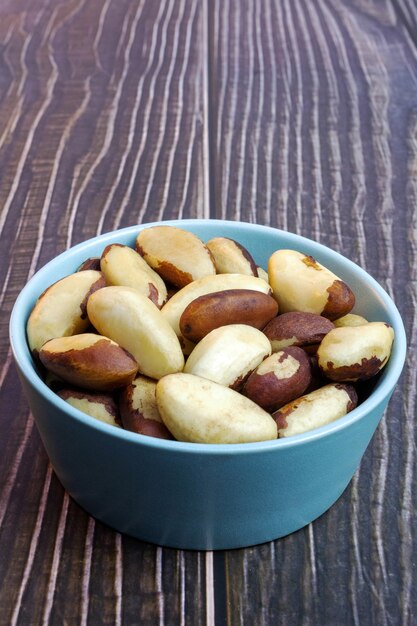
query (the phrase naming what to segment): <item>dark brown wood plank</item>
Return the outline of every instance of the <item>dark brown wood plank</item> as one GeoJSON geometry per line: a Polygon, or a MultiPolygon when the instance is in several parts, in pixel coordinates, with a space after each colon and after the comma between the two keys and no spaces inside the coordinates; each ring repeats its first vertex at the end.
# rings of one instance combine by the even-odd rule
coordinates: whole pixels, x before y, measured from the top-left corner
{"type": "Polygon", "coordinates": [[[147,220],[208,215],[205,85],[206,81],[205,6],[188,0],[155,3],[150,1],[56,2],[3,2],[0,8],[0,204],[1,250],[7,262],[1,264],[0,350],[5,357],[1,370],[0,475],[0,624],[174,623],[199,624],[210,613],[212,586],[206,595],[206,581],[210,579],[211,555],[165,550],[122,536],[92,519],[67,496],[53,474],[17,381],[8,344],[8,320],[16,295],[34,271],[65,248],[100,232],[147,220]]]}
{"type": "MultiPolygon", "coordinates": [[[[396,300],[405,320],[413,354],[416,350],[415,304],[416,298],[415,271],[416,252],[415,173],[415,121],[417,66],[416,49],[409,28],[415,15],[415,4],[383,2],[289,1],[261,3],[230,2],[216,2],[212,20],[213,51],[211,73],[212,155],[214,171],[213,205],[218,216],[270,224],[319,240],[348,256],[370,272],[396,300]],[[408,24],[403,23],[400,5],[408,6],[408,24]]],[[[415,435],[412,421],[416,408],[415,376],[407,371],[350,487],[331,510],[309,527],[275,543],[225,554],[226,606],[228,624],[411,624],[417,601],[411,589],[415,578],[416,525],[411,503],[415,493],[415,435]]]]}

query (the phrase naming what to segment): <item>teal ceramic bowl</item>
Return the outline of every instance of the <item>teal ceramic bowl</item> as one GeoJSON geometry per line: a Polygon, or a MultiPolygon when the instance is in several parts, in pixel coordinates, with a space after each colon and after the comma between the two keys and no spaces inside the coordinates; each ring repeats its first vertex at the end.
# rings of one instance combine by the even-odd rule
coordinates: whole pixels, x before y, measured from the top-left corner
{"type": "Polygon", "coordinates": [[[14,306],[10,326],[11,345],[22,385],[48,456],[61,483],[75,501],[93,516],[121,532],[155,544],[187,549],[226,549],[248,546],[276,539],[303,527],[322,514],[339,498],[351,479],[381,418],[400,375],[405,360],[406,342],[403,324],[397,309],[391,299],[375,280],[355,264],[333,251],[308,239],[272,228],[244,223],[212,220],[184,220],[164,222],[190,230],[204,240],[220,235],[235,239],[248,248],[259,265],[266,267],[268,258],[277,248],[291,248],[310,254],[333,271],[350,285],[356,296],[356,311],[370,320],[389,322],[396,332],[392,356],[368,399],[346,416],[331,424],[292,438],[258,443],[213,445],[176,442],[147,437],[112,427],[96,420],[65,403],[44,384],[37,372],[27,346],[25,329],[28,316],[38,296],[50,284],[75,270],[86,258],[100,254],[105,246],[112,242],[133,245],[138,231],[151,224],[132,227],[96,237],[65,252],[42,268],[23,289],[14,306]]]}

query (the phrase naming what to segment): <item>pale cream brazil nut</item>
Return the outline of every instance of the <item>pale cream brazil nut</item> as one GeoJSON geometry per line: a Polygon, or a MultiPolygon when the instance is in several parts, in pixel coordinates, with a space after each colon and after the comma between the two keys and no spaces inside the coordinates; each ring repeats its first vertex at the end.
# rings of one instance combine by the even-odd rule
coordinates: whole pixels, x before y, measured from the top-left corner
{"type": "Polygon", "coordinates": [[[147,297],[160,308],[167,301],[167,290],[163,280],[147,263],[137,252],[130,247],[118,244],[111,244],[103,250],[100,263],[102,271],[106,279],[108,285],[132,287],[147,297]]]}
{"type": "Polygon", "coordinates": [[[366,380],[377,374],[386,364],[390,356],[395,333],[389,324],[382,322],[370,322],[362,326],[344,327],[335,328],[325,336],[318,349],[317,354],[319,367],[327,378],[337,381],[353,381],[366,380]]]}
{"type": "Polygon", "coordinates": [[[28,343],[31,351],[37,353],[45,342],[53,338],[68,336],[84,332],[88,328],[89,322],[87,315],[86,306],[89,295],[95,291],[105,286],[106,282],[102,273],[94,270],[88,270],[74,273],[55,282],[40,295],[28,319],[27,328],[28,343]]]}
{"type": "Polygon", "coordinates": [[[272,416],[277,422],[279,438],[300,434],[328,424],[342,417],[355,408],[357,404],[357,394],[352,385],[333,383],[324,386],[298,398],[280,408],[272,416]]]}
{"type": "Polygon", "coordinates": [[[112,390],[129,384],[134,378],[137,372],[138,366],[134,358],[115,342],[103,336],[91,333],[85,333],[72,336],[52,339],[44,344],[39,353],[39,358],[45,367],[63,380],[78,387],[99,391],[112,390]]]}
{"type": "Polygon", "coordinates": [[[139,372],[152,378],[158,379],[168,374],[181,371],[184,364],[184,359],[178,339],[172,328],[160,311],[148,298],[134,289],[128,287],[110,286],[96,292],[89,298],[87,306],[89,317],[92,323],[99,332],[117,343],[131,354],[137,362],[139,367],[139,372]]]}
{"type": "Polygon", "coordinates": [[[367,324],[368,320],[362,316],[357,314],[350,313],[332,321],[335,327],[354,326],[361,326],[367,324]]]}
{"type": "Polygon", "coordinates": [[[172,435],[165,426],[159,413],[156,401],[156,381],[145,376],[139,375],[126,387],[120,392],[119,399],[119,403],[120,415],[123,427],[127,430],[149,436],[165,439],[173,439],[172,435]]]}
{"type": "Polygon", "coordinates": [[[217,273],[221,274],[228,273],[239,273],[247,275],[258,276],[257,266],[251,255],[246,248],[239,243],[232,239],[224,237],[216,237],[209,240],[206,244],[213,257],[217,273]]]}
{"type": "Polygon", "coordinates": [[[208,275],[214,275],[216,271],[211,254],[206,246],[197,236],[190,232],[177,227],[164,225],[145,228],[138,234],[136,241],[136,249],[145,260],[163,279],[179,287],[183,287],[193,281],[208,275]]]}
{"type": "Polygon", "coordinates": [[[239,388],[249,374],[261,363],[263,359],[271,354],[270,342],[260,330],[244,324],[234,324],[218,328],[210,332],[198,343],[189,356],[185,364],[184,372],[206,378],[218,383],[235,389],[239,388]]]}
{"type": "Polygon", "coordinates": [[[299,311],[319,314],[332,320],[340,317],[350,312],[355,302],[354,294],[348,286],[332,272],[319,263],[312,257],[293,250],[278,250],[271,255],[268,265],[269,282],[273,290],[274,297],[277,299],[281,313],[292,311],[299,311]]]}
{"type": "Polygon", "coordinates": [[[277,439],[277,425],[270,415],[250,400],[234,390],[209,380],[185,373],[180,373],[164,377],[157,383],[156,396],[159,411],[166,426],[177,440],[186,442],[219,444],[244,443],[277,439]]]}
{"type": "Polygon", "coordinates": [[[267,323],[277,315],[278,305],[273,297],[259,291],[244,289],[230,289],[203,295],[192,301],[183,312],[180,319],[180,329],[182,336],[193,342],[198,342],[213,329],[233,323],[246,324],[262,330],[267,323]]]}

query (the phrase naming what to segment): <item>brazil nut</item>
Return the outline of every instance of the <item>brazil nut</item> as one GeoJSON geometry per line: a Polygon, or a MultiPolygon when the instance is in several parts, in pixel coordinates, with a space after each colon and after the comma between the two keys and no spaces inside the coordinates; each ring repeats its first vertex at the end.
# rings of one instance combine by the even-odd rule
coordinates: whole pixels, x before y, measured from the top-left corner
{"type": "Polygon", "coordinates": [[[278,313],[278,305],[272,297],[262,292],[246,289],[231,289],[207,294],[200,296],[188,304],[181,315],[179,325],[182,336],[193,342],[198,342],[212,330],[219,327],[234,323],[248,325],[261,330],[278,313]]]}
{"type": "Polygon", "coordinates": [[[195,347],[185,363],[184,372],[206,378],[226,386],[237,389],[241,386],[247,377],[271,352],[270,342],[260,330],[241,324],[234,324],[217,328],[204,337],[195,347]]]}
{"type": "Polygon", "coordinates": [[[96,292],[89,298],[87,307],[89,318],[99,333],[113,340],[130,353],[138,363],[139,372],[152,378],[158,379],[167,374],[183,370],[184,359],[178,339],[172,328],[160,311],[148,298],[134,289],[127,287],[109,286],[96,292]]]}
{"type": "Polygon", "coordinates": [[[328,269],[319,263],[312,257],[293,250],[278,250],[269,257],[268,269],[269,281],[282,313],[292,311],[310,312],[322,315],[332,320],[340,317],[350,312],[355,302],[355,297],[349,286],[328,269]]]}
{"type": "Polygon", "coordinates": [[[101,269],[106,279],[108,285],[121,286],[127,286],[135,289],[147,297],[160,308],[164,304],[167,299],[167,289],[165,284],[161,277],[155,272],[137,252],[130,247],[118,244],[111,244],[104,249],[101,258],[101,269]]]}
{"type": "Polygon", "coordinates": [[[112,390],[128,384],[133,380],[137,372],[138,366],[134,358],[116,343],[105,337],[91,333],[86,333],[67,337],[51,339],[43,345],[39,353],[40,360],[47,369],[66,382],[79,387],[99,391],[112,390]]]}
{"type": "Polygon", "coordinates": [[[206,245],[212,255],[216,268],[216,272],[220,274],[229,273],[238,273],[247,275],[258,276],[257,266],[251,255],[246,248],[236,241],[232,239],[224,237],[216,237],[209,240],[206,245]]]}
{"type": "Polygon", "coordinates": [[[277,351],[264,360],[249,377],[243,388],[243,393],[261,407],[268,410],[274,410],[300,396],[305,392],[311,381],[311,371],[309,359],[305,351],[300,348],[292,346],[277,351]]]}
{"type": "Polygon", "coordinates": [[[30,350],[37,354],[44,343],[52,338],[68,336],[84,332],[89,327],[89,321],[87,315],[86,304],[90,295],[106,285],[105,279],[101,273],[92,269],[74,273],[56,282],[44,291],[39,297],[29,317],[27,325],[27,333],[30,350]]]}
{"type": "Polygon", "coordinates": [[[216,269],[211,254],[206,246],[197,236],[190,232],[173,226],[153,226],[142,230],[136,238],[136,249],[145,260],[163,279],[176,286],[182,287],[202,277],[216,274],[216,269]]]}
{"type": "Polygon", "coordinates": [[[257,291],[270,295],[272,293],[269,285],[263,280],[257,277],[247,276],[240,274],[218,274],[214,276],[207,276],[195,281],[181,289],[169,299],[167,303],[162,307],[161,312],[165,318],[170,324],[178,336],[182,336],[180,329],[180,319],[186,307],[194,300],[203,295],[233,289],[245,289],[257,291]]]}
{"type": "Polygon", "coordinates": [[[333,381],[353,381],[366,380],[377,374],[387,363],[390,355],[394,338],[394,331],[390,325],[382,322],[370,322],[364,325],[349,327],[350,326],[336,328],[329,332],[320,344],[317,353],[319,366],[325,376],[333,381]]]}
{"type": "Polygon", "coordinates": [[[90,391],[71,389],[62,389],[56,393],[70,405],[88,415],[98,420],[116,427],[121,427],[118,407],[112,395],[108,393],[97,393],[90,391]]]}
{"type": "Polygon", "coordinates": [[[139,375],[126,387],[120,392],[119,399],[119,403],[120,415],[123,427],[127,430],[144,435],[165,439],[174,439],[164,424],[159,413],[156,401],[156,381],[144,376],[139,375]]]}
{"type": "Polygon", "coordinates": [[[325,335],[334,327],[334,324],[326,318],[320,315],[312,313],[294,311],[281,314],[270,321],[265,327],[263,331],[269,339],[271,343],[273,352],[289,346],[296,346],[301,347],[309,353],[314,353],[325,335]]]}
{"type": "Polygon", "coordinates": [[[356,326],[361,326],[368,323],[368,320],[362,316],[357,314],[349,313],[337,319],[333,320],[333,322],[335,327],[356,326]]]}
{"type": "Polygon", "coordinates": [[[273,418],[265,411],[253,402],[236,391],[212,381],[185,373],[179,373],[167,376],[157,382],[156,395],[158,408],[164,423],[177,440],[186,442],[220,444],[243,443],[277,439],[277,425],[273,418]]]}
{"type": "Polygon", "coordinates": [[[355,408],[357,404],[357,393],[352,385],[333,383],[322,387],[288,403],[272,414],[277,424],[279,438],[301,434],[330,423],[342,417],[355,408]]]}

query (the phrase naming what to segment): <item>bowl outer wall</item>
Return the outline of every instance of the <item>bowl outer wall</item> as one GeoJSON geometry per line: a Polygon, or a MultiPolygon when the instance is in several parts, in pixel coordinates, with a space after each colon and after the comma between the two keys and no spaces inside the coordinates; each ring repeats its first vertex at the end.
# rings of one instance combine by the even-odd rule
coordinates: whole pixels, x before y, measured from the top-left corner
{"type": "Polygon", "coordinates": [[[353,412],[332,425],[286,440],[249,444],[213,446],[162,441],[115,429],[99,422],[70,407],[48,389],[34,371],[24,332],[27,317],[38,295],[51,283],[74,270],[86,257],[99,255],[107,243],[115,242],[133,245],[136,233],[145,225],[107,234],[71,249],[40,270],[27,285],[16,303],[11,322],[11,337],[13,350],[21,380],[47,453],[59,478],[72,497],[91,514],[120,531],[157,544],[190,549],[223,549],[253,545],[283,536],[307,524],[329,508],[348,484],[382,415],[401,371],[405,353],[404,329],[395,306],[382,289],[362,270],[339,255],[309,240],[266,227],[213,220],[187,220],[166,222],[188,228],[205,240],[218,235],[235,238],[250,250],[258,264],[265,266],[270,253],[282,246],[310,253],[351,284],[357,296],[357,310],[370,319],[386,320],[393,324],[396,332],[396,357],[388,365],[371,398],[353,412]]]}

